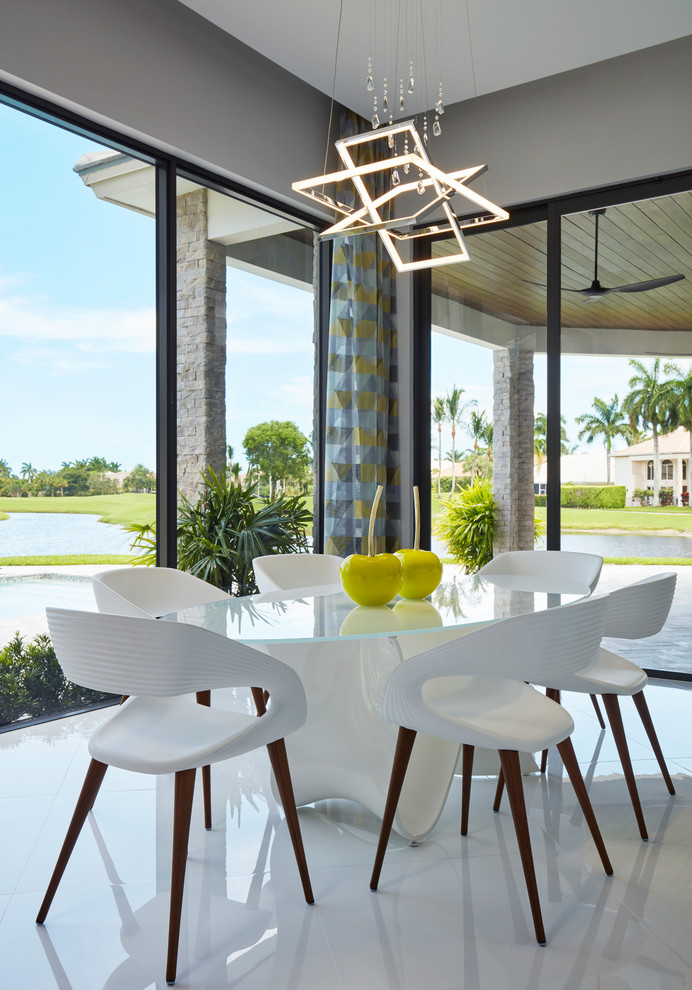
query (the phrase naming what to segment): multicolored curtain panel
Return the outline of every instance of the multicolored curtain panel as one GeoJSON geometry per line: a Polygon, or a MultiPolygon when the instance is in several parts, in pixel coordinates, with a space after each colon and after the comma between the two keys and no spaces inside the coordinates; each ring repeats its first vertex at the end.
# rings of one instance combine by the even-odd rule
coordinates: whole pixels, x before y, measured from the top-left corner
{"type": "MultiPolygon", "coordinates": [[[[395,270],[377,234],[364,234],[335,240],[333,256],[328,361],[326,431],[325,552],[344,556],[365,551],[370,510],[379,483],[385,486],[375,530],[376,552],[397,550],[400,545],[400,506],[397,344],[395,317],[395,270]]],[[[363,129],[363,121],[350,112],[343,113],[341,135],[347,135],[363,129]]]]}

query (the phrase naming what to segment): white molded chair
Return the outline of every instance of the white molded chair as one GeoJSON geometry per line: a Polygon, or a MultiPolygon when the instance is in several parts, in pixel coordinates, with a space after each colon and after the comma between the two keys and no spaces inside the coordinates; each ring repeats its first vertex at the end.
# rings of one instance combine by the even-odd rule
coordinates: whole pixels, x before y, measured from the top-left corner
{"type": "Polygon", "coordinates": [[[211,584],[186,572],[174,568],[137,566],[107,570],[96,574],[92,580],[95,598],[99,611],[115,614],[157,618],[180,609],[230,598],[228,594],[211,584]]]}
{"type": "MultiPolygon", "coordinates": [[[[639,666],[612,652],[601,648],[593,665],[585,671],[567,674],[544,683],[549,690],[549,695],[559,702],[561,690],[601,695],[617,747],[641,837],[646,842],[648,836],[619,707],[618,696],[632,696],[660,768],[669,793],[674,796],[675,790],[653,724],[643,692],[648,677],[639,666]]],[[[608,609],[603,636],[621,639],[639,639],[653,636],[661,630],[669,614],[674,595],[677,576],[674,572],[665,572],[639,581],[607,594],[608,609]]]]}
{"type": "MultiPolygon", "coordinates": [[[[536,590],[559,591],[558,584],[579,585],[593,593],[598,583],[603,563],[603,557],[594,554],[568,551],[551,551],[530,550],[526,551],[512,551],[499,554],[477,572],[482,576],[528,576],[548,581],[545,588],[536,590]]],[[[572,590],[569,586],[563,590],[572,590]]]]}
{"type": "Polygon", "coordinates": [[[258,588],[261,594],[284,590],[306,589],[340,584],[340,569],[343,559],[334,555],[324,554],[290,553],[260,556],[253,559],[253,567],[258,588]]]}
{"type": "Polygon", "coordinates": [[[84,822],[109,765],[146,774],[175,774],[175,785],[170,913],[166,981],[175,983],[185,867],[196,768],[267,746],[299,869],[306,901],[313,901],[283,737],[305,723],[307,707],[304,690],[297,674],[289,667],[242,644],[193,625],[123,616],[48,608],[47,615],[52,642],[65,675],[75,683],[98,690],[131,696],[91,736],[88,749],[92,757],[78,802],[47,891],[36,920],[43,923],[84,822]],[[214,688],[256,685],[269,692],[271,704],[256,717],[237,712],[215,710],[199,705],[182,695],[214,688]]]}
{"type": "MultiPolygon", "coordinates": [[[[568,551],[530,551],[512,551],[499,554],[479,570],[479,574],[491,579],[504,577],[510,579],[515,577],[520,581],[522,577],[530,577],[534,590],[549,592],[571,591],[579,593],[590,594],[596,589],[604,561],[601,556],[588,553],[568,551]]],[[[592,693],[591,699],[600,727],[605,729],[605,723],[596,698],[592,693]]],[[[540,770],[545,773],[545,756],[540,770]]]]}
{"type": "Polygon", "coordinates": [[[414,741],[418,732],[463,744],[463,765],[461,835],[466,835],[474,748],[478,746],[498,749],[509,796],[537,939],[541,945],[546,941],[537,889],[519,766],[519,751],[534,751],[542,747],[539,740],[551,738],[558,747],[607,874],[613,873],[569,737],[575,725],[553,701],[516,677],[540,683],[552,677],[572,675],[591,664],[598,650],[606,616],[607,598],[599,596],[578,603],[500,621],[439,646],[401,664],[392,675],[383,694],[381,717],[400,726],[380,837],[370,887],[377,890],[382,863],[414,741]],[[445,679],[452,677],[461,679],[454,688],[445,679]]]}
{"type": "MultiPolygon", "coordinates": [[[[174,568],[139,566],[135,567],[111,569],[97,573],[91,580],[97,605],[100,612],[138,617],[158,618],[181,609],[228,599],[230,595],[211,584],[189,573],[174,568]]],[[[202,768],[205,829],[211,829],[211,777],[209,765],[202,768]]],[[[208,707],[211,703],[211,691],[197,692],[197,702],[208,707]]]]}

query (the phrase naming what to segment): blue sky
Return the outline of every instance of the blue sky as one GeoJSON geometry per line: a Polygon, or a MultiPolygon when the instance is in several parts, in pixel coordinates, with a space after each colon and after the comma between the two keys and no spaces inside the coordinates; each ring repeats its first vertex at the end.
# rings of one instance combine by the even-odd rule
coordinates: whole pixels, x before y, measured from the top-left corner
{"type": "MultiPolygon", "coordinates": [[[[3,372],[0,396],[0,452],[17,474],[25,460],[40,468],[58,469],[61,462],[99,455],[130,469],[138,462],[155,467],[154,342],[154,219],[98,200],[72,170],[78,157],[103,147],[0,104],[0,342],[3,372]]],[[[248,427],[268,419],[293,420],[308,437],[312,429],[313,376],[313,294],[228,267],[227,439],[243,463],[242,441],[248,427]]],[[[631,373],[625,358],[569,357],[563,358],[563,406],[570,443],[578,442],[574,417],[590,410],[593,397],[624,396],[631,373]]],[[[463,388],[490,415],[492,411],[492,351],[435,333],[433,345],[432,395],[444,395],[454,384],[463,388]]],[[[545,357],[536,356],[536,411],[545,410],[545,357]]],[[[451,435],[443,434],[444,451],[451,447],[451,435]]]]}
{"type": "MultiPolygon", "coordinates": [[[[0,213],[0,344],[2,348],[3,384],[0,401],[0,453],[17,473],[25,460],[37,467],[57,469],[62,461],[100,455],[129,469],[139,462],[155,467],[155,390],[154,219],[98,200],[73,171],[73,164],[85,153],[103,147],[0,104],[0,181],[3,192],[0,213]]],[[[228,441],[242,461],[242,440],[248,427],[267,419],[292,419],[308,436],[312,429],[312,294],[228,268],[228,441]]]]}

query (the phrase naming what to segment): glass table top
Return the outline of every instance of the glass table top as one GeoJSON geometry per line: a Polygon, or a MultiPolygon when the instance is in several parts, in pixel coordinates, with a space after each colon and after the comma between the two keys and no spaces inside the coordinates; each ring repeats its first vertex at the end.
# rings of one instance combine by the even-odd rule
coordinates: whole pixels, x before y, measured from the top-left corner
{"type": "Polygon", "coordinates": [[[341,641],[350,636],[369,638],[396,636],[458,628],[491,622],[576,601],[588,594],[588,590],[568,581],[558,588],[553,580],[549,591],[544,581],[523,577],[494,575],[492,579],[467,574],[442,583],[428,599],[413,602],[397,598],[387,606],[365,607],[355,605],[338,586],[229,599],[185,609],[166,615],[164,619],[198,625],[240,642],[251,643],[288,643],[341,641]]]}

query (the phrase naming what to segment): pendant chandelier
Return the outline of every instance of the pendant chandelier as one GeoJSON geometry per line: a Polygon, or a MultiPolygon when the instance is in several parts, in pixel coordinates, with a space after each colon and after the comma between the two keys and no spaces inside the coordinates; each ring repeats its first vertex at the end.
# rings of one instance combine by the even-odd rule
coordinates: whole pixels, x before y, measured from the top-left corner
{"type": "MultiPolygon", "coordinates": [[[[371,42],[365,82],[366,91],[373,94],[371,130],[335,141],[335,148],[343,167],[336,171],[292,183],[293,190],[336,212],[337,221],[319,234],[324,239],[377,232],[399,273],[471,260],[461,230],[509,219],[508,212],[468,187],[468,183],[486,171],[486,164],[446,173],[432,163],[429,152],[428,117],[433,116],[432,138],[439,138],[442,133],[441,117],[445,112],[442,77],[439,67],[440,0],[427,0],[428,6],[437,5],[438,81],[431,101],[428,95],[428,54],[426,50],[423,11],[424,0],[389,0],[397,23],[386,23],[382,59],[384,70],[380,88],[375,82],[376,62],[372,51],[377,33],[379,4],[371,0],[371,42]],[[457,241],[457,252],[419,261],[406,261],[399,250],[403,241],[447,234],[457,241]],[[424,109],[411,117],[412,110],[422,102],[416,86],[416,57],[422,61],[423,78],[422,91],[424,109]],[[398,80],[396,94],[392,96],[388,80],[398,80]],[[367,164],[356,163],[365,156],[367,164]]],[[[335,86],[343,5],[341,0],[334,69],[335,86]]],[[[469,47],[473,69],[468,4],[466,0],[469,47]]],[[[333,87],[327,151],[328,155],[334,100],[333,87]]]]}

